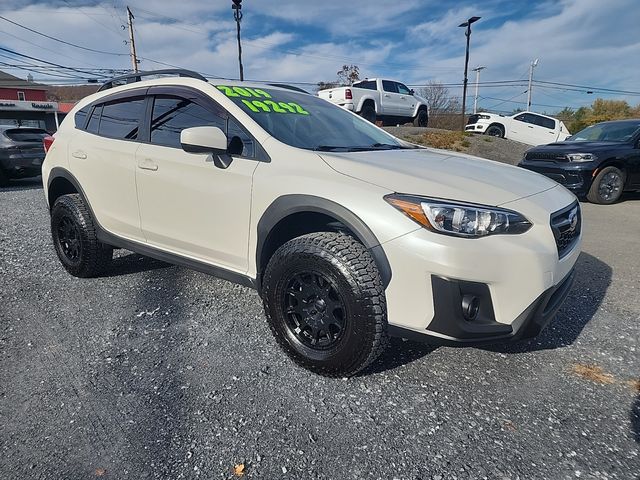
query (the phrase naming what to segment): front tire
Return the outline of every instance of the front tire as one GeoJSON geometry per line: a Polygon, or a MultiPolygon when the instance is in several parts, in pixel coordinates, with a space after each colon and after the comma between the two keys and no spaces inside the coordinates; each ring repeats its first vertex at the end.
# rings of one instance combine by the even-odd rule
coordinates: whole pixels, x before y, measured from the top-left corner
{"type": "Polygon", "coordinates": [[[600,171],[594,180],[587,195],[588,202],[599,204],[611,204],[618,201],[623,192],[625,181],[625,175],[621,170],[613,166],[609,166],[600,171]]]}
{"type": "Polygon", "coordinates": [[[428,114],[426,110],[421,110],[417,113],[416,117],[413,120],[413,125],[416,127],[427,127],[428,121],[428,114]]]}
{"type": "Polygon", "coordinates": [[[490,125],[487,129],[485,133],[485,135],[493,136],[495,137],[504,138],[505,132],[503,127],[499,125],[495,124],[497,125],[490,125]]]}
{"type": "Polygon", "coordinates": [[[387,343],[386,301],[382,282],[374,260],[366,248],[351,236],[339,233],[319,232],[305,235],[289,241],[279,248],[270,259],[263,278],[263,299],[266,316],[274,337],[290,358],[303,367],[319,374],[331,377],[348,377],[356,374],[368,366],[382,353],[387,343]]]}
{"type": "Polygon", "coordinates": [[[55,202],[51,212],[51,230],[54,247],[62,265],[71,275],[82,278],[96,277],[108,267],[112,259],[113,248],[98,241],[96,231],[96,224],[89,209],[79,194],[70,194],[59,197],[55,202]]]}

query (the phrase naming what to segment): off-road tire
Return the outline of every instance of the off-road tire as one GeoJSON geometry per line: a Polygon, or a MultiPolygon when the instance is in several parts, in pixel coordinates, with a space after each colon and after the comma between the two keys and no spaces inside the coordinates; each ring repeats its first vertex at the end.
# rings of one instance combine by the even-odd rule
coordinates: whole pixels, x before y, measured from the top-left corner
{"type": "Polygon", "coordinates": [[[319,232],[295,238],[282,245],[272,256],[264,273],[262,295],[268,323],[276,340],[290,358],[302,367],[327,377],[346,377],[353,376],[367,367],[382,353],[388,344],[387,329],[386,302],[383,285],[375,262],[368,250],[353,237],[343,233],[319,232]],[[286,296],[290,295],[289,280],[297,272],[318,272],[332,282],[345,305],[344,328],[340,337],[326,351],[312,348],[300,341],[298,335],[291,327],[285,308],[286,296]]]}
{"type": "Polygon", "coordinates": [[[498,125],[490,125],[485,132],[485,135],[493,136],[495,137],[504,138],[505,132],[504,128],[502,126],[498,125]]]}
{"type": "Polygon", "coordinates": [[[424,110],[419,110],[416,116],[413,120],[413,125],[416,127],[427,127],[428,123],[428,115],[427,111],[423,109],[424,110]]]}
{"type": "Polygon", "coordinates": [[[96,231],[96,224],[89,209],[79,194],[68,194],[60,197],[56,200],[51,211],[51,231],[55,250],[63,266],[71,275],[82,278],[88,278],[97,276],[104,272],[111,263],[113,252],[113,248],[98,241],[96,231]],[[72,228],[74,237],[78,240],[72,240],[77,246],[77,256],[70,255],[65,252],[71,242],[64,242],[61,230],[65,226],[72,228]]]}
{"type": "Polygon", "coordinates": [[[1,167],[0,168],[0,187],[5,187],[9,186],[9,179],[7,175],[1,167]]]}
{"type": "Polygon", "coordinates": [[[593,181],[588,193],[587,198],[589,202],[599,204],[612,204],[618,201],[623,192],[626,178],[624,172],[613,166],[609,166],[602,169],[597,175],[593,181]],[[605,183],[613,185],[614,183],[618,187],[613,191],[605,192],[605,183]]]}
{"type": "Polygon", "coordinates": [[[366,120],[374,124],[376,123],[377,116],[376,115],[375,108],[368,104],[364,106],[363,107],[360,113],[360,116],[366,120]]]}

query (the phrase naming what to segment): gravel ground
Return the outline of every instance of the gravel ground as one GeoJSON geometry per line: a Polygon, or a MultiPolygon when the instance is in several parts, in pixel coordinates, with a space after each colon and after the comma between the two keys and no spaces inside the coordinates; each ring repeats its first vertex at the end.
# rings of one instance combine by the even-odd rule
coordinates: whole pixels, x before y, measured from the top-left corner
{"type": "Polygon", "coordinates": [[[578,280],[563,310],[538,339],[507,346],[479,349],[437,348],[399,340],[365,373],[349,380],[328,380],[296,367],[279,351],[267,328],[257,293],[224,281],[121,251],[111,271],[100,279],[76,279],[63,272],[50,243],[47,211],[37,181],[22,181],[0,192],[0,478],[5,479],[133,479],[232,478],[234,465],[245,464],[244,478],[407,479],[635,479],[640,478],[640,385],[632,382],[640,380],[640,284],[638,251],[640,199],[637,195],[611,207],[583,204],[586,228],[584,251],[578,263],[578,280]]]}
{"type": "MultiPolygon", "coordinates": [[[[524,154],[531,146],[503,138],[493,137],[477,134],[472,134],[464,138],[469,142],[469,147],[464,149],[464,153],[501,162],[512,164],[516,164],[522,159],[524,154]]],[[[428,128],[424,128],[409,126],[401,126],[397,127],[385,127],[386,130],[393,135],[411,141],[412,136],[420,135],[426,132],[448,132],[447,130],[443,130],[428,128]]]]}

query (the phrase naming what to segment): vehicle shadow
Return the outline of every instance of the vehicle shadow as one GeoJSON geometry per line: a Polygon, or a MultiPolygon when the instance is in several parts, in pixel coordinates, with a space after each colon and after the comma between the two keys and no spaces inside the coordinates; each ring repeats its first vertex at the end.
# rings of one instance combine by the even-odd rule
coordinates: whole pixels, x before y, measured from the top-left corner
{"type": "Polygon", "coordinates": [[[13,179],[9,180],[9,185],[6,187],[0,187],[0,192],[5,191],[18,191],[38,189],[43,189],[42,179],[39,175],[38,177],[33,177],[21,179],[13,179]]]}
{"type": "Polygon", "coordinates": [[[510,344],[492,345],[480,347],[485,350],[502,353],[520,353],[565,347],[574,343],[584,328],[597,312],[603,300],[612,278],[612,270],[609,265],[589,254],[582,252],[576,263],[576,275],[574,284],[564,304],[549,325],[535,338],[510,344]]]}
{"type": "Polygon", "coordinates": [[[439,348],[437,345],[432,345],[420,343],[400,338],[391,337],[388,346],[380,357],[372,364],[356,376],[367,376],[372,374],[385,372],[403,366],[419,359],[429,354],[439,348]]]}
{"type": "Polygon", "coordinates": [[[126,251],[120,251],[126,253],[115,255],[109,267],[101,276],[104,277],[115,277],[173,267],[174,265],[148,257],[126,251]]]}
{"type": "Polygon", "coordinates": [[[640,444],[640,393],[636,398],[631,410],[630,414],[631,432],[632,436],[636,442],[640,444]]]}

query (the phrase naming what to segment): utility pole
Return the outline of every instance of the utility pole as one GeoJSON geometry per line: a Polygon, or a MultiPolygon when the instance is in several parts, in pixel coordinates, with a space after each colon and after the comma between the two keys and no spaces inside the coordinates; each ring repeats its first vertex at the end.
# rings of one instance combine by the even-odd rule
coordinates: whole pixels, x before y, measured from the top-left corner
{"type": "Polygon", "coordinates": [[[471,30],[471,24],[475,22],[482,17],[473,16],[466,21],[459,25],[459,27],[465,27],[466,45],[464,76],[463,88],[462,107],[461,128],[464,132],[465,126],[466,94],[467,90],[468,78],[468,71],[469,53],[471,30]]]}
{"type": "Polygon", "coordinates": [[[132,67],[134,72],[138,73],[139,69],[138,68],[138,61],[136,53],[134,36],[133,27],[133,21],[134,17],[129,7],[127,6],[128,27],[129,33],[130,55],[131,55],[132,67]]]}
{"type": "Polygon", "coordinates": [[[474,105],[473,114],[477,113],[477,107],[478,93],[479,87],[480,71],[486,68],[486,66],[479,66],[477,67],[472,70],[476,72],[476,81],[475,90],[474,105]]]}
{"type": "Polygon", "coordinates": [[[539,60],[537,57],[535,60],[531,62],[530,67],[529,74],[528,87],[527,94],[528,92],[527,107],[527,111],[531,111],[532,93],[533,68],[534,69],[538,64],[539,60]]]}
{"type": "Polygon", "coordinates": [[[240,35],[240,22],[242,19],[243,15],[241,11],[242,5],[241,7],[242,0],[232,0],[232,8],[234,11],[234,18],[236,22],[237,26],[237,32],[238,54],[239,66],[240,80],[242,81],[244,80],[242,60],[241,38],[240,35]]]}

